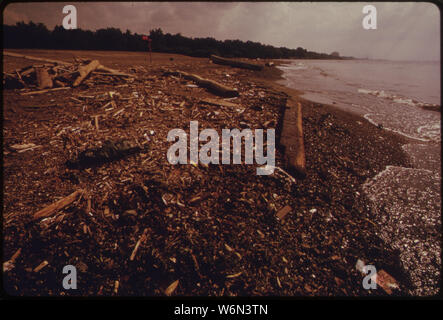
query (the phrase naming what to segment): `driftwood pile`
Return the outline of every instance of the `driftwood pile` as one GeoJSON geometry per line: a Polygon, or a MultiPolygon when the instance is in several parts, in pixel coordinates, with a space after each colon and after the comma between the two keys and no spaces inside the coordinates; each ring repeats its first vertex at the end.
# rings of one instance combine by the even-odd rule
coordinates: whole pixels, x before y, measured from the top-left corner
{"type": "Polygon", "coordinates": [[[50,59],[44,59],[36,57],[16,54],[4,51],[4,55],[44,62],[46,63],[30,65],[20,69],[16,69],[13,73],[9,73],[3,72],[3,84],[5,88],[10,88],[23,89],[22,95],[38,94],[53,91],[68,89],[71,87],[77,87],[82,84],[91,85],[97,83],[101,84],[114,83],[116,78],[120,81],[121,78],[126,79],[130,79],[135,77],[134,75],[120,72],[116,70],[102,66],[98,60],[82,59],[76,58],[73,63],[50,59]]]}
{"type": "MultiPolygon", "coordinates": [[[[8,293],[19,295],[147,296],[180,295],[190,296],[361,295],[384,294],[379,291],[370,292],[362,287],[362,276],[355,266],[358,259],[376,265],[400,281],[395,258],[375,235],[366,204],[358,195],[356,186],[387,164],[401,165],[400,162],[384,160],[376,164],[372,156],[388,159],[398,154],[375,139],[370,140],[362,153],[355,143],[369,136],[356,121],[342,121],[320,106],[303,103],[303,134],[301,130],[301,106],[286,95],[251,79],[252,72],[219,67],[204,62],[189,64],[177,60],[173,73],[166,73],[164,64],[142,72],[143,67],[130,65],[129,72],[137,71],[135,81],[117,85],[112,82],[125,76],[115,76],[108,72],[112,86],[100,83],[102,69],[96,68],[72,91],[51,92],[29,99],[14,90],[4,90],[4,240],[4,285],[8,293]],[[224,128],[277,129],[282,126],[280,142],[291,153],[287,160],[277,149],[275,171],[272,175],[258,176],[255,165],[192,164],[172,166],[165,156],[172,143],[166,140],[169,131],[177,127],[189,133],[190,120],[199,122],[199,130],[212,127],[220,133],[224,128]],[[216,97],[201,87],[203,78],[238,91],[238,96],[230,98],[216,97]],[[78,290],[65,290],[61,284],[64,276],[62,269],[68,264],[76,267],[78,274],[78,290]],[[284,168],[304,169],[305,161],[296,151],[306,149],[306,180],[288,175],[284,168]],[[58,108],[22,108],[22,104],[33,106],[43,101],[58,108]],[[85,86],[94,80],[94,87],[85,86]]],[[[63,69],[77,72],[63,88],[71,88],[93,61],[77,61],[74,65],[46,60],[53,83],[63,69]]],[[[371,137],[381,135],[375,127],[371,137]]],[[[118,60],[121,70],[126,66],[118,60]]]]}
{"type": "Polygon", "coordinates": [[[259,71],[263,70],[263,65],[259,64],[252,63],[230,59],[223,58],[215,55],[211,55],[211,59],[213,63],[219,64],[222,65],[226,65],[239,68],[252,70],[259,71]]]}

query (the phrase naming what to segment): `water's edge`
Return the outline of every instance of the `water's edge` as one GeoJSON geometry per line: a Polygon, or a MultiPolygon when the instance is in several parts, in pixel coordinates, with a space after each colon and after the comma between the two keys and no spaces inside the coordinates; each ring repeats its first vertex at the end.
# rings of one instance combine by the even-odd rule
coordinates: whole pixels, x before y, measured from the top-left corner
{"type": "MultiPolygon", "coordinates": [[[[380,238],[390,247],[399,251],[401,261],[405,270],[409,275],[414,287],[408,294],[422,296],[438,294],[441,265],[441,168],[440,124],[437,128],[431,128],[431,135],[424,137],[419,130],[427,130],[426,117],[416,131],[404,132],[395,128],[381,125],[387,114],[376,115],[363,108],[357,112],[348,106],[344,106],[336,99],[341,97],[332,95],[332,100],[326,94],[318,95],[311,93],[302,94],[303,99],[318,103],[333,105],[348,112],[360,114],[368,121],[374,125],[401,135],[407,138],[410,142],[404,145],[403,149],[414,168],[388,166],[374,177],[365,182],[361,187],[370,203],[374,222],[377,223],[380,238]]],[[[298,85],[290,82],[288,73],[304,69],[296,64],[295,68],[289,69],[283,68],[283,79],[279,83],[294,89],[300,89],[298,85]]],[[[420,103],[410,103],[400,99],[395,103],[404,103],[410,108],[420,108],[420,103]]],[[[386,98],[383,96],[372,95],[378,98],[386,98]]],[[[369,94],[360,90],[358,93],[369,94]]]]}

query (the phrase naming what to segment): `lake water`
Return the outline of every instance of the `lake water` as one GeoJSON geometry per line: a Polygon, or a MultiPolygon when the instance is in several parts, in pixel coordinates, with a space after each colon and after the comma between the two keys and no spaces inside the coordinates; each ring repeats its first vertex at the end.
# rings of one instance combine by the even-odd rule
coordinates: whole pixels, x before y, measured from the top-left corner
{"type": "Polygon", "coordinates": [[[373,217],[380,227],[379,235],[388,245],[400,251],[400,258],[415,287],[409,294],[416,295],[430,295],[438,292],[441,266],[441,118],[440,112],[425,110],[423,106],[441,104],[440,80],[440,62],[409,62],[366,60],[290,60],[284,65],[278,67],[284,71],[284,84],[304,92],[303,97],[312,101],[333,105],[339,108],[362,116],[373,124],[407,137],[409,142],[402,147],[410,158],[413,168],[390,166],[373,178],[365,182],[362,188],[372,205],[373,217]]]}

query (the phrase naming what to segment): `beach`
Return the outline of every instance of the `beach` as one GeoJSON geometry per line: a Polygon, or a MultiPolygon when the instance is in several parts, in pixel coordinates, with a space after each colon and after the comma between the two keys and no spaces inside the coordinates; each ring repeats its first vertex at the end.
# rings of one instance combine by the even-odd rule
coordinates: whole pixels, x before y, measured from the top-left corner
{"type": "Polygon", "coordinates": [[[407,166],[388,166],[363,184],[364,195],[370,200],[374,220],[379,226],[379,234],[386,244],[399,251],[402,264],[412,279],[414,288],[409,292],[413,295],[432,295],[437,293],[440,279],[441,261],[441,162],[440,61],[414,61],[356,60],[338,61],[295,60],[281,66],[284,73],[282,83],[303,90],[302,97],[313,101],[327,103],[337,108],[363,117],[375,126],[387,131],[394,132],[406,138],[408,142],[401,146],[411,164],[407,166]]]}
{"type": "MultiPolygon", "coordinates": [[[[416,285],[404,265],[401,251],[390,243],[380,228],[383,223],[374,213],[374,206],[365,194],[365,184],[389,167],[412,168],[413,164],[403,146],[411,142],[408,138],[375,125],[363,117],[332,106],[306,100],[302,92],[281,84],[283,71],[275,67],[266,67],[261,71],[246,70],[213,64],[207,58],[193,58],[179,55],[153,53],[151,64],[147,53],[90,51],[8,50],[12,52],[67,61],[77,57],[99,60],[105,66],[136,75],[134,80],[105,80],[101,83],[89,83],[67,90],[24,96],[16,89],[4,89],[3,94],[3,251],[5,260],[15,256],[13,267],[4,273],[4,286],[8,294],[30,296],[164,296],[319,296],[407,296],[416,294],[416,285]],[[276,129],[278,138],[288,98],[302,104],[304,146],[306,154],[306,177],[291,177],[277,170],[270,176],[256,176],[257,165],[204,165],[200,164],[172,165],[165,158],[171,142],[167,141],[168,130],[179,128],[189,132],[190,121],[198,121],[201,128],[213,128],[219,131],[225,128],[276,129]],[[88,168],[69,168],[65,163],[88,148],[102,146],[105,141],[125,138],[142,147],[142,151],[115,161],[88,168]],[[389,293],[381,289],[367,290],[362,287],[363,274],[355,267],[359,260],[391,275],[399,285],[389,293]],[[223,99],[181,77],[164,75],[167,70],[193,73],[238,90],[239,97],[223,99]],[[83,196],[55,216],[35,221],[33,213],[81,189],[83,196]],[[64,290],[62,268],[67,265],[77,266],[78,274],[78,290],[64,290]],[[12,151],[11,146],[31,143],[39,147],[21,153],[12,151]],[[283,219],[276,219],[276,214],[287,205],[291,208],[283,219]]],[[[34,63],[21,58],[4,57],[4,71],[9,72],[34,63]]],[[[287,170],[282,149],[276,148],[276,167],[287,170]]],[[[282,61],[262,60],[254,62],[282,65],[282,61]]],[[[421,294],[434,294],[432,287],[421,294]]]]}

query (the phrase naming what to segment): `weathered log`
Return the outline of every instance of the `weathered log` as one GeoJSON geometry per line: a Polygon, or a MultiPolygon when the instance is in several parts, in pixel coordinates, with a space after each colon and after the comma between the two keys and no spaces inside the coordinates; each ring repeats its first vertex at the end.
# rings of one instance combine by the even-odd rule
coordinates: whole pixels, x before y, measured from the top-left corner
{"type": "Polygon", "coordinates": [[[32,56],[23,55],[4,51],[3,54],[5,56],[9,56],[21,58],[31,60],[40,61],[58,64],[65,65],[72,65],[72,63],[65,62],[63,61],[45,58],[41,58],[32,56]]]}
{"type": "Polygon", "coordinates": [[[76,200],[83,192],[83,190],[77,190],[68,196],[44,208],[40,210],[34,214],[33,219],[35,220],[53,215],[54,214],[58,211],[64,208],[76,200]]]}
{"type": "Polygon", "coordinates": [[[300,103],[295,104],[292,100],[289,100],[286,108],[284,114],[282,131],[280,140],[280,144],[284,147],[284,152],[287,163],[288,170],[296,173],[301,178],[306,177],[306,165],[304,144],[302,124],[302,107],[300,103]]]}
{"type": "Polygon", "coordinates": [[[120,159],[133,154],[143,151],[143,150],[139,145],[134,142],[129,140],[124,139],[117,141],[110,141],[108,140],[104,141],[103,146],[99,148],[87,149],[79,154],[76,158],[70,159],[66,162],[67,166],[71,168],[81,168],[92,167],[96,166],[101,165],[106,162],[109,162],[120,159]]]}
{"type": "Polygon", "coordinates": [[[48,69],[46,68],[36,68],[36,76],[39,90],[40,89],[52,88],[53,86],[53,82],[51,77],[48,72],[48,69]]]}
{"type": "Polygon", "coordinates": [[[20,95],[29,95],[40,94],[54,91],[70,89],[70,87],[57,87],[59,88],[45,89],[47,90],[32,91],[28,92],[20,93],[20,95]]]}
{"type": "Polygon", "coordinates": [[[82,81],[93,71],[97,69],[100,65],[99,61],[97,60],[92,60],[88,65],[84,66],[80,66],[78,72],[79,70],[79,75],[76,79],[73,84],[73,87],[76,87],[81,84],[82,81]]]}
{"type": "Polygon", "coordinates": [[[201,102],[212,105],[227,107],[239,107],[239,105],[223,100],[207,98],[205,99],[201,99],[200,102],[201,102]]]}
{"type": "Polygon", "coordinates": [[[207,89],[213,93],[220,96],[227,97],[235,97],[239,95],[238,90],[223,85],[215,81],[206,79],[194,74],[190,74],[182,71],[176,71],[174,72],[168,71],[163,74],[168,75],[172,75],[182,77],[186,79],[194,81],[198,85],[207,89]]]}
{"type": "Polygon", "coordinates": [[[259,71],[263,69],[263,65],[245,62],[236,60],[223,58],[215,55],[211,55],[211,59],[214,63],[223,65],[227,65],[233,67],[241,68],[246,69],[259,71]]]}
{"type": "Polygon", "coordinates": [[[123,76],[127,77],[136,78],[136,76],[134,75],[129,74],[121,72],[117,70],[106,67],[102,65],[99,65],[97,68],[98,71],[102,71],[106,72],[111,75],[119,76],[123,76]]]}

